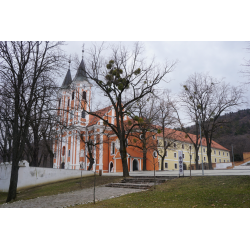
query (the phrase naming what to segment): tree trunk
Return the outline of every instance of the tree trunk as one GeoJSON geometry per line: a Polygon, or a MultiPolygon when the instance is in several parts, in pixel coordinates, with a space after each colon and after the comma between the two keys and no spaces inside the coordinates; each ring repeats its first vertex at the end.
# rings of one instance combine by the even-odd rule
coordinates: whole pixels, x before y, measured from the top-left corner
{"type": "Polygon", "coordinates": [[[161,160],[161,171],[165,170],[164,169],[164,166],[165,154],[164,155],[161,160]]]}
{"type": "Polygon", "coordinates": [[[125,141],[121,140],[120,141],[120,153],[122,161],[123,171],[123,177],[129,177],[129,174],[127,160],[127,154],[125,145],[125,141]]]}
{"type": "Polygon", "coordinates": [[[210,142],[209,144],[207,140],[207,152],[208,162],[209,168],[207,169],[213,169],[212,166],[211,151],[212,153],[210,142]]]}
{"type": "Polygon", "coordinates": [[[147,151],[145,146],[144,145],[143,154],[143,171],[146,171],[146,157],[147,151]]]}
{"type": "Polygon", "coordinates": [[[14,162],[13,160],[12,165],[11,175],[9,189],[7,198],[6,202],[9,202],[16,199],[16,194],[18,179],[18,173],[19,169],[18,162],[14,162]]]}
{"type": "Polygon", "coordinates": [[[196,159],[195,157],[196,170],[198,170],[199,163],[198,156],[199,148],[195,147],[195,148],[196,157],[195,155],[196,159]]]}

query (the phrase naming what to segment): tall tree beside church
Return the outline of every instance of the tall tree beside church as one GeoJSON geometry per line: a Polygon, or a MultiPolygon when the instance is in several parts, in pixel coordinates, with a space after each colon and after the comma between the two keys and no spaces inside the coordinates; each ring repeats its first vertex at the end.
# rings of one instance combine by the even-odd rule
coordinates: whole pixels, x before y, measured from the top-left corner
{"type": "MultiPolygon", "coordinates": [[[[135,126],[131,126],[130,130],[126,131],[125,124],[125,120],[130,114],[130,109],[137,101],[151,93],[152,93],[153,89],[166,75],[172,71],[176,63],[175,61],[169,64],[167,62],[161,67],[155,64],[154,60],[146,60],[143,56],[143,47],[139,43],[135,43],[133,49],[130,51],[120,45],[110,47],[110,53],[105,60],[102,54],[104,51],[104,47],[102,44],[100,47],[94,46],[88,51],[88,63],[86,69],[87,75],[106,96],[113,107],[115,111],[115,120],[114,124],[110,123],[93,111],[88,113],[94,116],[98,117],[105,122],[117,136],[120,142],[120,147],[119,149],[121,157],[123,169],[123,176],[125,177],[129,176],[127,161],[126,141],[131,130],[135,126]]],[[[138,115],[131,118],[138,122],[138,115]]]]}
{"type": "MultiPolygon", "coordinates": [[[[131,136],[128,141],[128,146],[132,146],[139,149],[143,152],[143,171],[146,171],[147,153],[153,150],[156,146],[156,135],[158,131],[156,128],[155,123],[157,120],[158,111],[156,107],[156,98],[153,94],[151,97],[144,97],[139,100],[134,107],[131,108],[130,112],[132,117],[138,116],[138,120],[136,126],[132,129],[130,134],[131,136]]],[[[133,122],[129,121],[127,126],[129,131],[131,123],[133,122]]]]}
{"type": "Polygon", "coordinates": [[[7,117],[10,121],[12,128],[13,147],[12,148],[12,166],[9,190],[6,202],[12,201],[16,198],[16,194],[18,179],[19,162],[22,157],[31,120],[34,116],[34,105],[39,95],[44,89],[54,85],[57,79],[59,73],[63,66],[64,60],[64,56],[61,49],[62,42],[35,42],[25,41],[23,42],[0,42],[0,81],[1,95],[7,97],[10,105],[13,116],[7,117]]]}

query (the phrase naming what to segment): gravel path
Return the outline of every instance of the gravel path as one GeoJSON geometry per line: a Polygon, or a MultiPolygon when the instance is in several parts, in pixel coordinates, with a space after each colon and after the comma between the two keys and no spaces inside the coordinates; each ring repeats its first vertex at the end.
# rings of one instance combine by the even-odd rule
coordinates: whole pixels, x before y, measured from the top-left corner
{"type": "MultiPolygon", "coordinates": [[[[79,204],[85,204],[83,203],[93,202],[93,188],[89,189],[84,189],[67,193],[64,193],[56,195],[39,197],[34,199],[26,200],[22,200],[15,202],[11,203],[7,203],[0,205],[0,208],[59,208],[71,206],[79,204]]],[[[140,189],[120,188],[116,188],[101,186],[96,187],[96,200],[101,201],[99,200],[104,200],[109,199],[123,195],[131,193],[139,192],[144,191],[140,189]]]]}

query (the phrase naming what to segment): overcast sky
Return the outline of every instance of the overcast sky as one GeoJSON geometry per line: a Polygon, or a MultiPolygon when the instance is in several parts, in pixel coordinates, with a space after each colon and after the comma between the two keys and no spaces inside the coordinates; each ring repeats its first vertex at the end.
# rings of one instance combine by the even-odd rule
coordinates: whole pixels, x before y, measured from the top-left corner
{"type": "MultiPolygon", "coordinates": [[[[180,42],[165,42],[143,42],[145,46],[145,55],[151,59],[154,55],[157,62],[164,63],[165,60],[172,61],[179,60],[173,72],[167,75],[167,79],[171,81],[168,84],[162,81],[159,85],[160,89],[165,88],[170,89],[174,94],[178,94],[180,88],[180,84],[185,82],[188,76],[196,72],[199,73],[208,73],[212,76],[218,79],[224,78],[225,82],[232,85],[242,85],[246,79],[243,76],[240,72],[243,68],[244,60],[250,58],[250,55],[246,49],[249,43],[245,42],[187,42],[182,41],[180,42]]],[[[85,43],[85,48],[91,47],[91,42],[67,42],[65,49],[68,54],[78,54],[81,59],[82,44],[85,43]]],[[[125,46],[131,47],[134,42],[123,42],[125,46]]],[[[250,87],[250,86],[242,86],[245,90],[246,96],[250,87]]],[[[249,104],[247,104],[241,108],[249,108],[249,104]]]]}

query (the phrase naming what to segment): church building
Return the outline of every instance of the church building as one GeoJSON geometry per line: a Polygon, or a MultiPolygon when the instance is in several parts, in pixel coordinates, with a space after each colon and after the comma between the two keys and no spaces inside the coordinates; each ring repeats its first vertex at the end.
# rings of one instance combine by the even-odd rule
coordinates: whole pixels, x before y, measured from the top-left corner
{"type": "MultiPolygon", "coordinates": [[[[85,112],[91,110],[91,91],[92,85],[87,79],[84,62],[82,59],[73,81],[72,79],[70,69],[68,71],[62,84],[59,95],[58,110],[58,115],[62,123],[70,129],[62,133],[63,135],[58,137],[54,144],[54,163],[53,168],[76,169],[103,171],[103,173],[114,172],[123,172],[122,163],[119,151],[119,141],[117,137],[110,128],[104,125],[102,120],[85,112]],[[94,160],[93,168],[89,169],[90,163],[89,154],[90,150],[93,156],[94,160]],[[92,143],[91,148],[88,147],[88,143],[91,139],[92,143]]],[[[142,163],[143,155],[141,151],[135,147],[127,146],[127,153],[128,167],[129,171],[135,171],[142,170],[142,163]]],[[[112,106],[110,106],[97,111],[95,112],[114,125],[115,119],[115,112],[112,106]]],[[[153,170],[153,162],[158,163],[158,159],[153,156],[153,152],[149,151],[147,155],[147,166],[148,170],[153,170]]],[[[58,135],[61,129],[57,128],[58,135]]]]}

